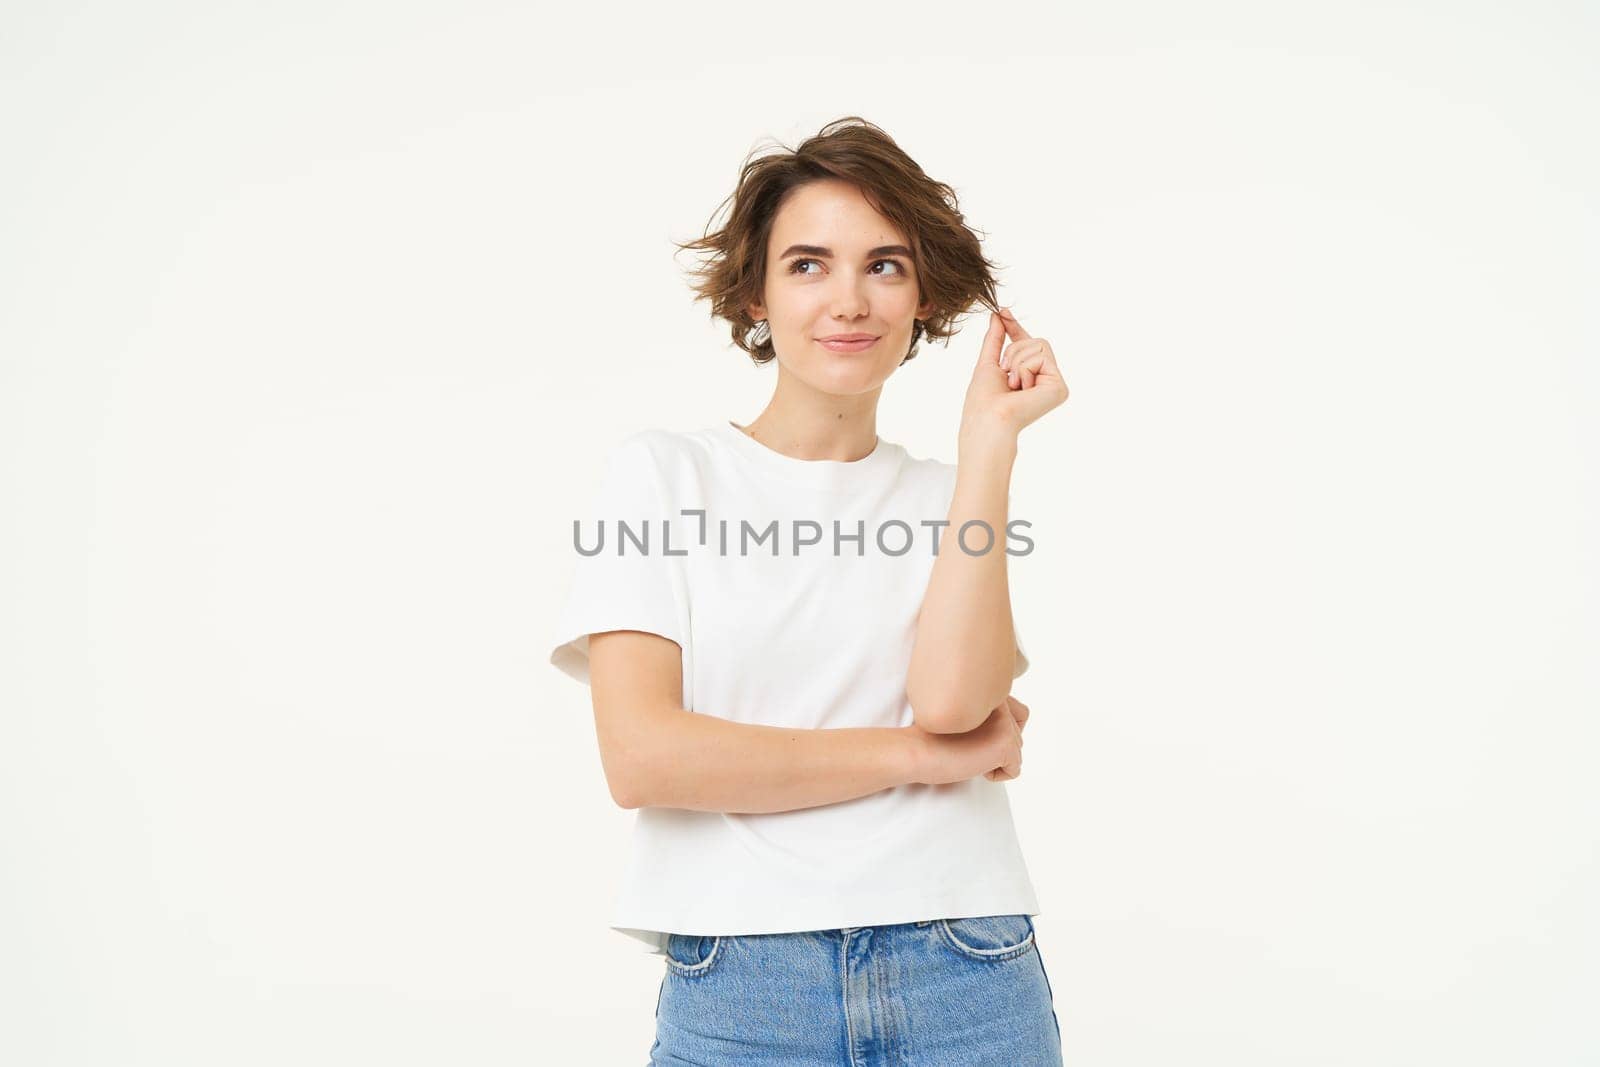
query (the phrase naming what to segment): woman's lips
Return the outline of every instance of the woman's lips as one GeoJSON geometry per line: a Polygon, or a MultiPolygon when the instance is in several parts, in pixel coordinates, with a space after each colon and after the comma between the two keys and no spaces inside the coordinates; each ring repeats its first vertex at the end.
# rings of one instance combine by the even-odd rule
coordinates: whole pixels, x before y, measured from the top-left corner
{"type": "Polygon", "coordinates": [[[875,344],[878,338],[850,341],[818,340],[820,344],[831,351],[840,352],[856,352],[864,350],[875,344]]]}

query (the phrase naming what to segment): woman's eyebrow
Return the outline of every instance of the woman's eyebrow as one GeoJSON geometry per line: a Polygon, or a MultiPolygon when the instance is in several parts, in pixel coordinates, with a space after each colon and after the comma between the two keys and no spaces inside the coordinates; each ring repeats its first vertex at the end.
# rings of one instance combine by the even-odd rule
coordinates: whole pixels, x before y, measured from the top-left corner
{"type": "MultiPolygon", "coordinates": [[[[821,246],[801,244],[795,244],[786,249],[779,257],[781,259],[800,254],[832,259],[833,253],[831,249],[821,246]]],[[[913,255],[907,246],[895,244],[876,247],[867,251],[868,258],[897,254],[909,257],[913,255]]]]}

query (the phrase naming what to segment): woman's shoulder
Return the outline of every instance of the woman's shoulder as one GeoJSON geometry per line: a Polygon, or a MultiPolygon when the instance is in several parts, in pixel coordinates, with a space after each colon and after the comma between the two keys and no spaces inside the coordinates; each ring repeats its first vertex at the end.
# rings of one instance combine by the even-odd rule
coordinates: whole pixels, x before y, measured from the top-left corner
{"type": "Polygon", "coordinates": [[[629,432],[610,447],[605,458],[606,467],[616,477],[646,480],[663,487],[680,487],[694,481],[705,467],[705,459],[716,446],[706,431],[649,427],[629,432]]]}

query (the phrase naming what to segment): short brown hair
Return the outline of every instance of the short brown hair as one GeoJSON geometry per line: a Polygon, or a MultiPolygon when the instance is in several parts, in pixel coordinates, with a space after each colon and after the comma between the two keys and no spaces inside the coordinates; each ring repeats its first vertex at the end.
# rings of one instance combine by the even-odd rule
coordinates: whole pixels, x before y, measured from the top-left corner
{"type": "Polygon", "coordinates": [[[794,149],[746,158],[735,189],[718,209],[733,203],[725,226],[690,242],[674,242],[680,250],[697,250],[710,255],[694,272],[696,300],[710,300],[712,317],[731,322],[733,342],[761,366],[775,357],[769,330],[752,319],[746,307],[763,299],[767,247],[776,214],[789,193],[812,181],[834,177],[856,185],[874,208],[908,235],[919,286],[919,305],[931,302],[934,310],[914,327],[911,344],[902,364],[915,357],[920,336],[946,341],[957,332],[957,320],[978,304],[998,312],[994,271],[999,268],[983,256],[977,235],[966,224],[951,186],[931,179],[882,129],[856,115],[834,120],[794,149]]]}

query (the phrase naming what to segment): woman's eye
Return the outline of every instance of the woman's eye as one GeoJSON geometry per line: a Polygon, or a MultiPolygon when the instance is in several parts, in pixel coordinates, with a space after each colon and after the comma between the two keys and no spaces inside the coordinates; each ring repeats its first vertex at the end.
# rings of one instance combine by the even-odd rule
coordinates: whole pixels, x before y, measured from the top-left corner
{"type": "MultiPolygon", "coordinates": [[[[809,274],[814,272],[805,271],[800,268],[805,264],[815,264],[820,266],[820,262],[814,259],[802,258],[792,262],[789,268],[789,273],[800,274],[809,274]]],[[[895,267],[895,273],[902,274],[906,273],[903,267],[898,261],[885,259],[874,261],[873,267],[885,264],[895,267]]]]}

